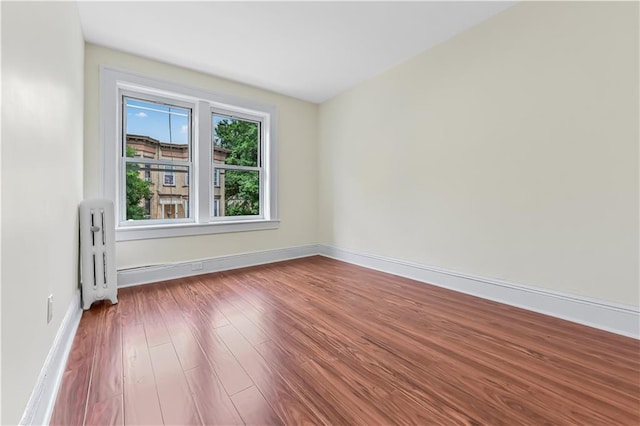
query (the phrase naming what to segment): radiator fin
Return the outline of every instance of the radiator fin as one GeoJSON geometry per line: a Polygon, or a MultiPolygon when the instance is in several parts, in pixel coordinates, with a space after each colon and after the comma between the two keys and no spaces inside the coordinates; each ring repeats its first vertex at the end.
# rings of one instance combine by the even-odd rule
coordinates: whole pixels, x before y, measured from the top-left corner
{"type": "MultiPolygon", "coordinates": [[[[95,225],[95,223],[94,210],[92,209],[90,210],[91,216],[91,229],[94,229],[95,225]]],[[[95,246],[95,236],[93,232],[91,232],[92,247],[93,246],[95,246]]]]}

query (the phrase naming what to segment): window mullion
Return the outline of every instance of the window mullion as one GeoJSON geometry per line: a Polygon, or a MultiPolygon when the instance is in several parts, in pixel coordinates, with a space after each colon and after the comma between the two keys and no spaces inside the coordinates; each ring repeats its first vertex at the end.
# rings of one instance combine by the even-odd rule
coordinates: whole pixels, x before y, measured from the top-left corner
{"type": "Polygon", "coordinates": [[[250,166],[244,166],[225,164],[215,164],[215,168],[220,169],[229,170],[250,171],[261,171],[262,167],[250,166]]]}
{"type": "Polygon", "coordinates": [[[141,157],[124,157],[127,163],[151,164],[154,165],[163,165],[186,166],[192,166],[192,162],[188,161],[184,161],[168,159],[152,159],[141,157]]]}
{"type": "Polygon", "coordinates": [[[195,147],[195,156],[194,161],[197,165],[196,169],[197,177],[194,183],[197,192],[196,201],[196,222],[201,223],[208,222],[212,214],[211,196],[212,186],[212,148],[211,144],[212,126],[209,102],[199,101],[196,106],[195,121],[194,127],[195,131],[194,139],[195,147]]]}

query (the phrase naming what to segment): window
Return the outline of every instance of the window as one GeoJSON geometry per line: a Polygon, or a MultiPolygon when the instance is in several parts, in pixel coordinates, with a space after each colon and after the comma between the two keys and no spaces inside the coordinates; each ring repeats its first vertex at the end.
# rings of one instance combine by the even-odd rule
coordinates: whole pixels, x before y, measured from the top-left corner
{"type": "Polygon", "coordinates": [[[276,207],[275,108],[249,101],[173,84],[119,71],[103,68],[101,72],[103,89],[104,173],[103,180],[104,196],[113,199],[116,206],[116,240],[127,240],[275,228],[278,224],[276,207]]]}
{"type": "Polygon", "coordinates": [[[220,199],[214,199],[213,214],[215,217],[220,216],[220,199]]]}
{"type": "Polygon", "coordinates": [[[147,218],[151,218],[151,200],[147,198],[145,200],[144,198],[145,217],[147,218]]]}
{"type": "MultiPolygon", "coordinates": [[[[239,117],[234,116],[232,111],[214,110],[212,115],[213,129],[213,139],[214,194],[225,206],[225,216],[260,216],[260,190],[262,177],[264,173],[260,156],[261,136],[261,122],[258,117],[243,116],[239,117]],[[220,180],[224,172],[224,181],[220,180]]],[[[214,216],[224,216],[216,213],[214,216]]]]}
{"type": "Polygon", "coordinates": [[[175,186],[174,175],[171,166],[166,166],[164,174],[164,178],[163,185],[166,186],[175,186]]]}
{"type": "Polygon", "coordinates": [[[125,186],[122,217],[131,222],[155,220],[188,219],[186,207],[182,209],[183,214],[178,214],[178,209],[171,214],[164,214],[166,209],[159,207],[168,203],[184,205],[189,203],[192,198],[188,187],[176,188],[176,174],[188,174],[193,167],[191,160],[191,136],[192,108],[190,104],[166,98],[154,97],[131,91],[122,91],[121,99],[122,105],[122,132],[123,158],[127,172],[123,178],[125,186]],[[152,191],[153,174],[158,174],[162,184],[152,191]],[[144,199],[149,199],[153,206],[149,215],[145,212],[144,199]],[[138,171],[144,169],[143,175],[138,171]]]}

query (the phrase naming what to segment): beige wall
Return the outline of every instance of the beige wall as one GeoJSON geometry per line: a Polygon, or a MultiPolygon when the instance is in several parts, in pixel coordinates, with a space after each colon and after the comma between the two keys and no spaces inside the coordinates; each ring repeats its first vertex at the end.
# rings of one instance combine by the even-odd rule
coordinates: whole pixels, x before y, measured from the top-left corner
{"type": "Polygon", "coordinates": [[[101,167],[99,134],[100,118],[99,114],[100,64],[189,86],[241,97],[276,106],[278,112],[279,190],[279,211],[281,223],[279,229],[236,233],[124,242],[117,243],[117,267],[122,268],[184,261],[314,243],[317,239],[317,176],[316,167],[317,105],[171,65],[154,61],[87,43],[85,53],[85,131],[84,162],[85,166],[84,185],[86,197],[100,197],[100,173],[101,167]]]}
{"type": "Polygon", "coordinates": [[[83,69],[84,44],[75,3],[18,3],[2,2],[2,202],[2,375],[2,425],[18,423],[66,311],[78,286],[78,228],[77,207],[82,197],[83,69]],[[47,324],[46,306],[49,293],[54,295],[54,313],[52,322],[47,324]]]}
{"type": "Polygon", "coordinates": [[[321,242],[344,248],[629,305],[639,306],[638,250],[638,144],[639,138],[638,3],[547,3],[521,3],[439,46],[364,83],[321,105],[319,115],[319,235],[321,242]]]}

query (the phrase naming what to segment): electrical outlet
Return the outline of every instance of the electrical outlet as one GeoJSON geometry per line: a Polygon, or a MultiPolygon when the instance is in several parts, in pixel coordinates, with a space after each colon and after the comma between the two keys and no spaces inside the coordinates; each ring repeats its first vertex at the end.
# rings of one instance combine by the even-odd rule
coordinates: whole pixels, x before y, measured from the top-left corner
{"type": "Polygon", "coordinates": [[[49,295],[48,297],[47,306],[47,324],[51,322],[53,315],[53,295],[49,295]]]}
{"type": "Polygon", "coordinates": [[[192,271],[202,270],[203,268],[203,262],[195,262],[191,264],[192,268],[192,271]]]}

